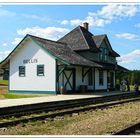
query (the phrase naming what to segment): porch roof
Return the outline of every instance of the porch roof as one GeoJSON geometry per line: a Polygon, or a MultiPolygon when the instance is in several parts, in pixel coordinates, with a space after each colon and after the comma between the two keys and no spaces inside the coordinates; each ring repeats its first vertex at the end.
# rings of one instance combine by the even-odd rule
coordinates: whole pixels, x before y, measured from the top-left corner
{"type": "Polygon", "coordinates": [[[106,63],[102,62],[95,62],[103,67],[101,68],[104,69],[109,69],[107,70],[111,69],[109,70],[114,70],[126,72],[129,72],[129,70],[117,64],[106,63]]]}

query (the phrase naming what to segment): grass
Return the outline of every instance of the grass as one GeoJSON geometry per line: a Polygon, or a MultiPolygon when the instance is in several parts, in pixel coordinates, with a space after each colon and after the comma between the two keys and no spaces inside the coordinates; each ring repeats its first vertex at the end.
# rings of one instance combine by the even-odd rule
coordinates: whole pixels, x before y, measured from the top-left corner
{"type": "Polygon", "coordinates": [[[3,85],[8,86],[8,80],[0,80],[0,85],[3,85]]]}
{"type": "Polygon", "coordinates": [[[140,115],[139,105],[140,107],[140,102],[135,102],[131,103],[126,103],[122,105],[117,105],[111,108],[92,110],[94,111],[88,111],[85,113],[80,113],[79,115],[70,117],[71,116],[66,116],[60,119],[54,121],[44,120],[40,121],[32,122],[25,124],[24,125],[20,124],[14,127],[10,127],[5,130],[0,130],[0,135],[109,135],[133,123],[139,122],[140,120],[139,113],[140,115]]]}
{"type": "MultiPolygon", "coordinates": [[[[135,90],[134,85],[130,85],[130,90],[135,90]]],[[[139,85],[139,89],[140,91],[140,87],[139,85]]]]}
{"type": "Polygon", "coordinates": [[[37,97],[36,95],[25,95],[13,94],[9,93],[11,94],[0,94],[0,99],[13,99],[24,98],[37,97]]]}
{"type": "MultiPolygon", "coordinates": [[[[8,91],[8,87],[6,86],[7,87],[1,86],[0,89],[0,99],[12,99],[23,98],[36,97],[37,95],[32,94],[34,95],[29,94],[31,95],[27,94],[26,95],[24,94],[17,94],[11,93],[13,94],[10,93],[9,95],[8,91]]],[[[8,80],[0,80],[0,85],[8,85],[8,80]]]]}
{"type": "Polygon", "coordinates": [[[134,90],[134,85],[130,85],[130,90],[134,90]]]}

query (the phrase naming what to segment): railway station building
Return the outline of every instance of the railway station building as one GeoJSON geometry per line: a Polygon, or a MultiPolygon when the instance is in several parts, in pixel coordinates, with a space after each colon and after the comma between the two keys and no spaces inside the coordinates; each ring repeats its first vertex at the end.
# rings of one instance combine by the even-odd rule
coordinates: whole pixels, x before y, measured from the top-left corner
{"type": "Polygon", "coordinates": [[[0,64],[0,68],[9,70],[9,92],[14,93],[30,93],[55,94],[59,93],[62,87],[64,88],[66,92],[78,92],[84,87],[87,91],[106,90],[108,89],[113,90],[115,87],[115,73],[117,70],[126,71],[128,70],[117,64],[116,57],[121,56],[116,52],[113,49],[106,34],[100,35],[93,35],[88,29],[88,23],[84,23],[83,26],[78,26],[63,37],[57,41],[54,41],[42,38],[27,34],[23,39],[16,47],[0,64]]]}

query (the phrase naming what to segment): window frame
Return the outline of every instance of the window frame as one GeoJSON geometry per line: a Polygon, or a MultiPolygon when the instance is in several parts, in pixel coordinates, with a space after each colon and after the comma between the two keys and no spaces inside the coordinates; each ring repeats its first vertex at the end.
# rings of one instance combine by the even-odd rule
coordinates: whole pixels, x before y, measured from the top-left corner
{"type": "Polygon", "coordinates": [[[42,64],[38,65],[37,66],[37,76],[45,76],[44,71],[45,73],[44,69],[44,65],[42,64]],[[42,67],[43,65],[43,74],[39,74],[39,70],[38,70],[40,66],[42,67]]]}
{"type": "Polygon", "coordinates": [[[99,56],[99,58],[101,62],[107,62],[108,60],[108,49],[102,46],[100,48],[101,53],[100,51],[99,56]]]}
{"type": "Polygon", "coordinates": [[[107,62],[108,60],[108,49],[106,48],[104,48],[104,62],[107,62]]]}
{"type": "Polygon", "coordinates": [[[26,68],[27,67],[23,66],[19,66],[19,77],[25,77],[26,75],[26,68]],[[21,67],[22,67],[23,72],[21,72],[21,67]],[[24,71],[23,69],[24,67],[24,71]]]}

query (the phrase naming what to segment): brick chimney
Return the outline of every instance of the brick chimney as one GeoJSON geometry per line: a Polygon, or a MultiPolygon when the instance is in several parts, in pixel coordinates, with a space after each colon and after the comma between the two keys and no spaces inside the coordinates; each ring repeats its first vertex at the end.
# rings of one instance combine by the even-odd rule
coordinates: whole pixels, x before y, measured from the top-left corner
{"type": "Polygon", "coordinates": [[[85,22],[84,21],[83,26],[87,31],[88,29],[89,23],[85,22]]]}

